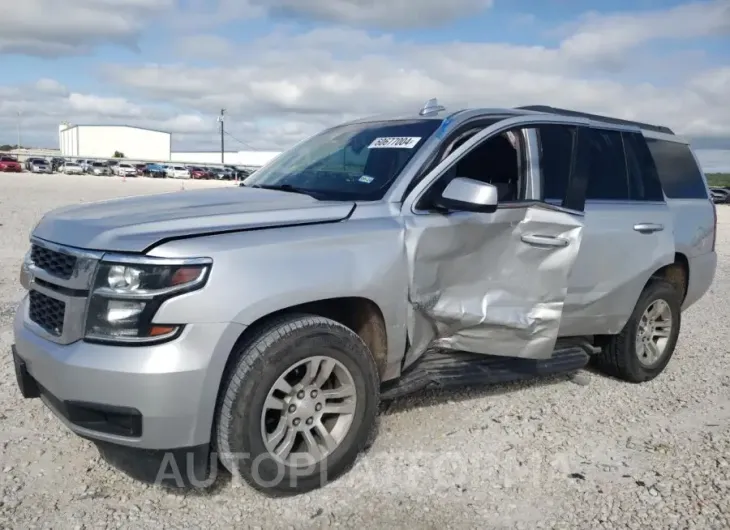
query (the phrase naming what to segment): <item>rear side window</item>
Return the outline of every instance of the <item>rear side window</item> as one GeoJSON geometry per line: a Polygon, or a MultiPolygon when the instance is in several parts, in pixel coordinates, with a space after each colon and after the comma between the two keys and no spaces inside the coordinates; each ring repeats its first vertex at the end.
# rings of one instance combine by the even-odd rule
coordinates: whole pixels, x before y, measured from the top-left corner
{"type": "Polygon", "coordinates": [[[653,159],[642,134],[638,133],[622,133],[629,180],[629,192],[631,200],[640,201],[664,201],[661,185],[653,159]]]}
{"type": "Polygon", "coordinates": [[[647,144],[655,163],[661,184],[667,197],[681,199],[707,199],[707,193],[702,174],[687,144],[651,138],[646,138],[647,144]]]}
{"type": "Polygon", "coordinates": [[[588,183],[586,195],[586,199],[603,200],[629,200],[628,175],[621,132],[589,128],[583,130],[585,141],[581,141],[582,155],[587,156],[588,162],[588,183]]]}

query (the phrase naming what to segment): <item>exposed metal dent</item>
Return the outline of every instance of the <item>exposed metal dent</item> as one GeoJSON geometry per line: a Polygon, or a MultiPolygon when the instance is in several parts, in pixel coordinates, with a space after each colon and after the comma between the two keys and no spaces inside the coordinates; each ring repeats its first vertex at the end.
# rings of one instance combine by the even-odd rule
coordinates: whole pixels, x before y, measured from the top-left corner
{"type": "Polygon", "coordinates": [[[503,208],[492,214],[465,214],[415,216],[408,219],[406,229],[406,254],[411,271],[409,293],[411,308],[408,331],[411,342],[405,365],[409,365],[431,347],[494,355],[547,360],[552,354],[558,335],[569,275],[579,251],[583,226],[582,217],[536,205],[528,205],[523,208],[503,208]],[[531,237],[536,235],[566,243],[562,246],[536,245],[531,237]]]}

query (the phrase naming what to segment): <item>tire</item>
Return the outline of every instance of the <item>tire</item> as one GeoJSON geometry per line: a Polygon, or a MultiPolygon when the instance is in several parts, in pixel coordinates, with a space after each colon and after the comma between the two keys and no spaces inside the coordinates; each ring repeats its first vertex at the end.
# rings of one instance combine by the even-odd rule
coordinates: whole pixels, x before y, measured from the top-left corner
{"type": "MultiPolygon", "coordinates": [[[[234,368],[224,381],[218,402],[214,438],[215,448],[223,465],[235,476],[239,475],[252,487],[270,496],[290,495],[314,490],[339,477],[351,467],[368,442],[375,425],[379,399],[379,376],[373,357],[361,338],[348,328],[332,320],[317,316],[300,314],[286,316],[273,320],[233,352],[238,357],[234,368]],[[315,405],[323,412],[316,413],[308,391],[304,401],[295,401],[297,397],[297,377],[290,379],[293,389],[285,396],[274,388],[285,374],[298,376],[305,368],[290,369],[318,355],[336,367],[331,374],[349,374],[348,388],[354,389],[354,406],[352,397],[347,398],[352,409],[350,413],[339,416],[321,416],[322,424],[317,419],[312,428],[306,427],[312,419],[309,414],[324,414],[329,410],[329,403],[315,405]],[[280,444],[285,445],[291,434],[299,429],[317,433],[317,441],[325,441],[317,428],[331,421],[339,422],[331,428],[330,441],[340,436],[339,444],[323,459],[299,469],[276,459],[266,445],[265,437],[275,437],[273,432],[282,432],[280,444]],[[264,416],[264,404],[270,402],[271,396],[277,396],[284,401],[284,410],[269,410],[264,416]],[[294,414],[288,414],[295,402],[300,406],[294,414]],[[269,422],[274,426],[269,434],[269,422]],[[301,419],[294,417],[302,413],[301,419]]],[[[290,437],[295,447],[305,447],[302,433],[290,437]]],[[[319,398],[323,399],[332,382],[328,378],[319,398]]],[[[298,397],[305,396],[303,390],[298,397]]]]}
{"type": "Polygon", "coordinates": [[[669,283],[663,280],[653,280],[645,288],[641,294],[633,312],[623,329],[619,334],[609,338],[599,354],[593,358],[595,366],[606,374],[631,383],[640,383],[650,381],[663,372],[672,357],[678,339],[681,323],[681,294],[669,283]],[[640,349],[637,345],[637,337],[640,332],[640,326],[644,313],[654,304],[662,301],[667,305],[671,314],[671,328],[659,358],[650,363],[644,355],[640,356],[645,359],[642,363],[639,353],[640,349]]]}

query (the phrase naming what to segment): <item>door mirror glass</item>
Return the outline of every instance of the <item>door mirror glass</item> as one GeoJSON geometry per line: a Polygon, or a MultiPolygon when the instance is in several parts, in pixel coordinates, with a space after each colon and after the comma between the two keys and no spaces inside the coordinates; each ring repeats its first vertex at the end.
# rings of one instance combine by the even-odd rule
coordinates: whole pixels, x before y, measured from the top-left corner
{"type": "Polygon", "coordinates": [[[498,190],[494,185],[484,182],[462,177],[458,177],[451,180],[442,193],[436,200],[436,206],[440,208],[451,210],[487,213],[492,213],[497,210],[498,202],[498,190]]]}

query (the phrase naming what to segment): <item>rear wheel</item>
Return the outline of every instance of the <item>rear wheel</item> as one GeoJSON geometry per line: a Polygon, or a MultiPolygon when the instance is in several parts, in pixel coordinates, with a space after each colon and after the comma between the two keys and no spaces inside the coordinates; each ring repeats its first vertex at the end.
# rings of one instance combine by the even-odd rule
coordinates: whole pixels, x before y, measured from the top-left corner
{"type": "Polygon", "coordinates": [[[239,475],[251,486],[270,495],[285,495],[313,490],[340,476],[353,464],[367,442],[374,426],[379,398],[379,380],[376,366],[368,348],[352,330],[332,320],[312,315],[294,315],[275,320],[240,348],[239,359],[223,388],[218,408],[216,445],[222,464],[235,475],[239,475]]]}
{"type": "Polygon", "coordinates": [[[632,314],[621,333],[608,339],[600,354],[594,357],[595,364],[604,373],[629,382],[639,383],[651,380],[663,372],[672,357],[679,335],[681,320],[681,295],[674,286],[664,280],[654,280],[643,291],[632,314]]]}

